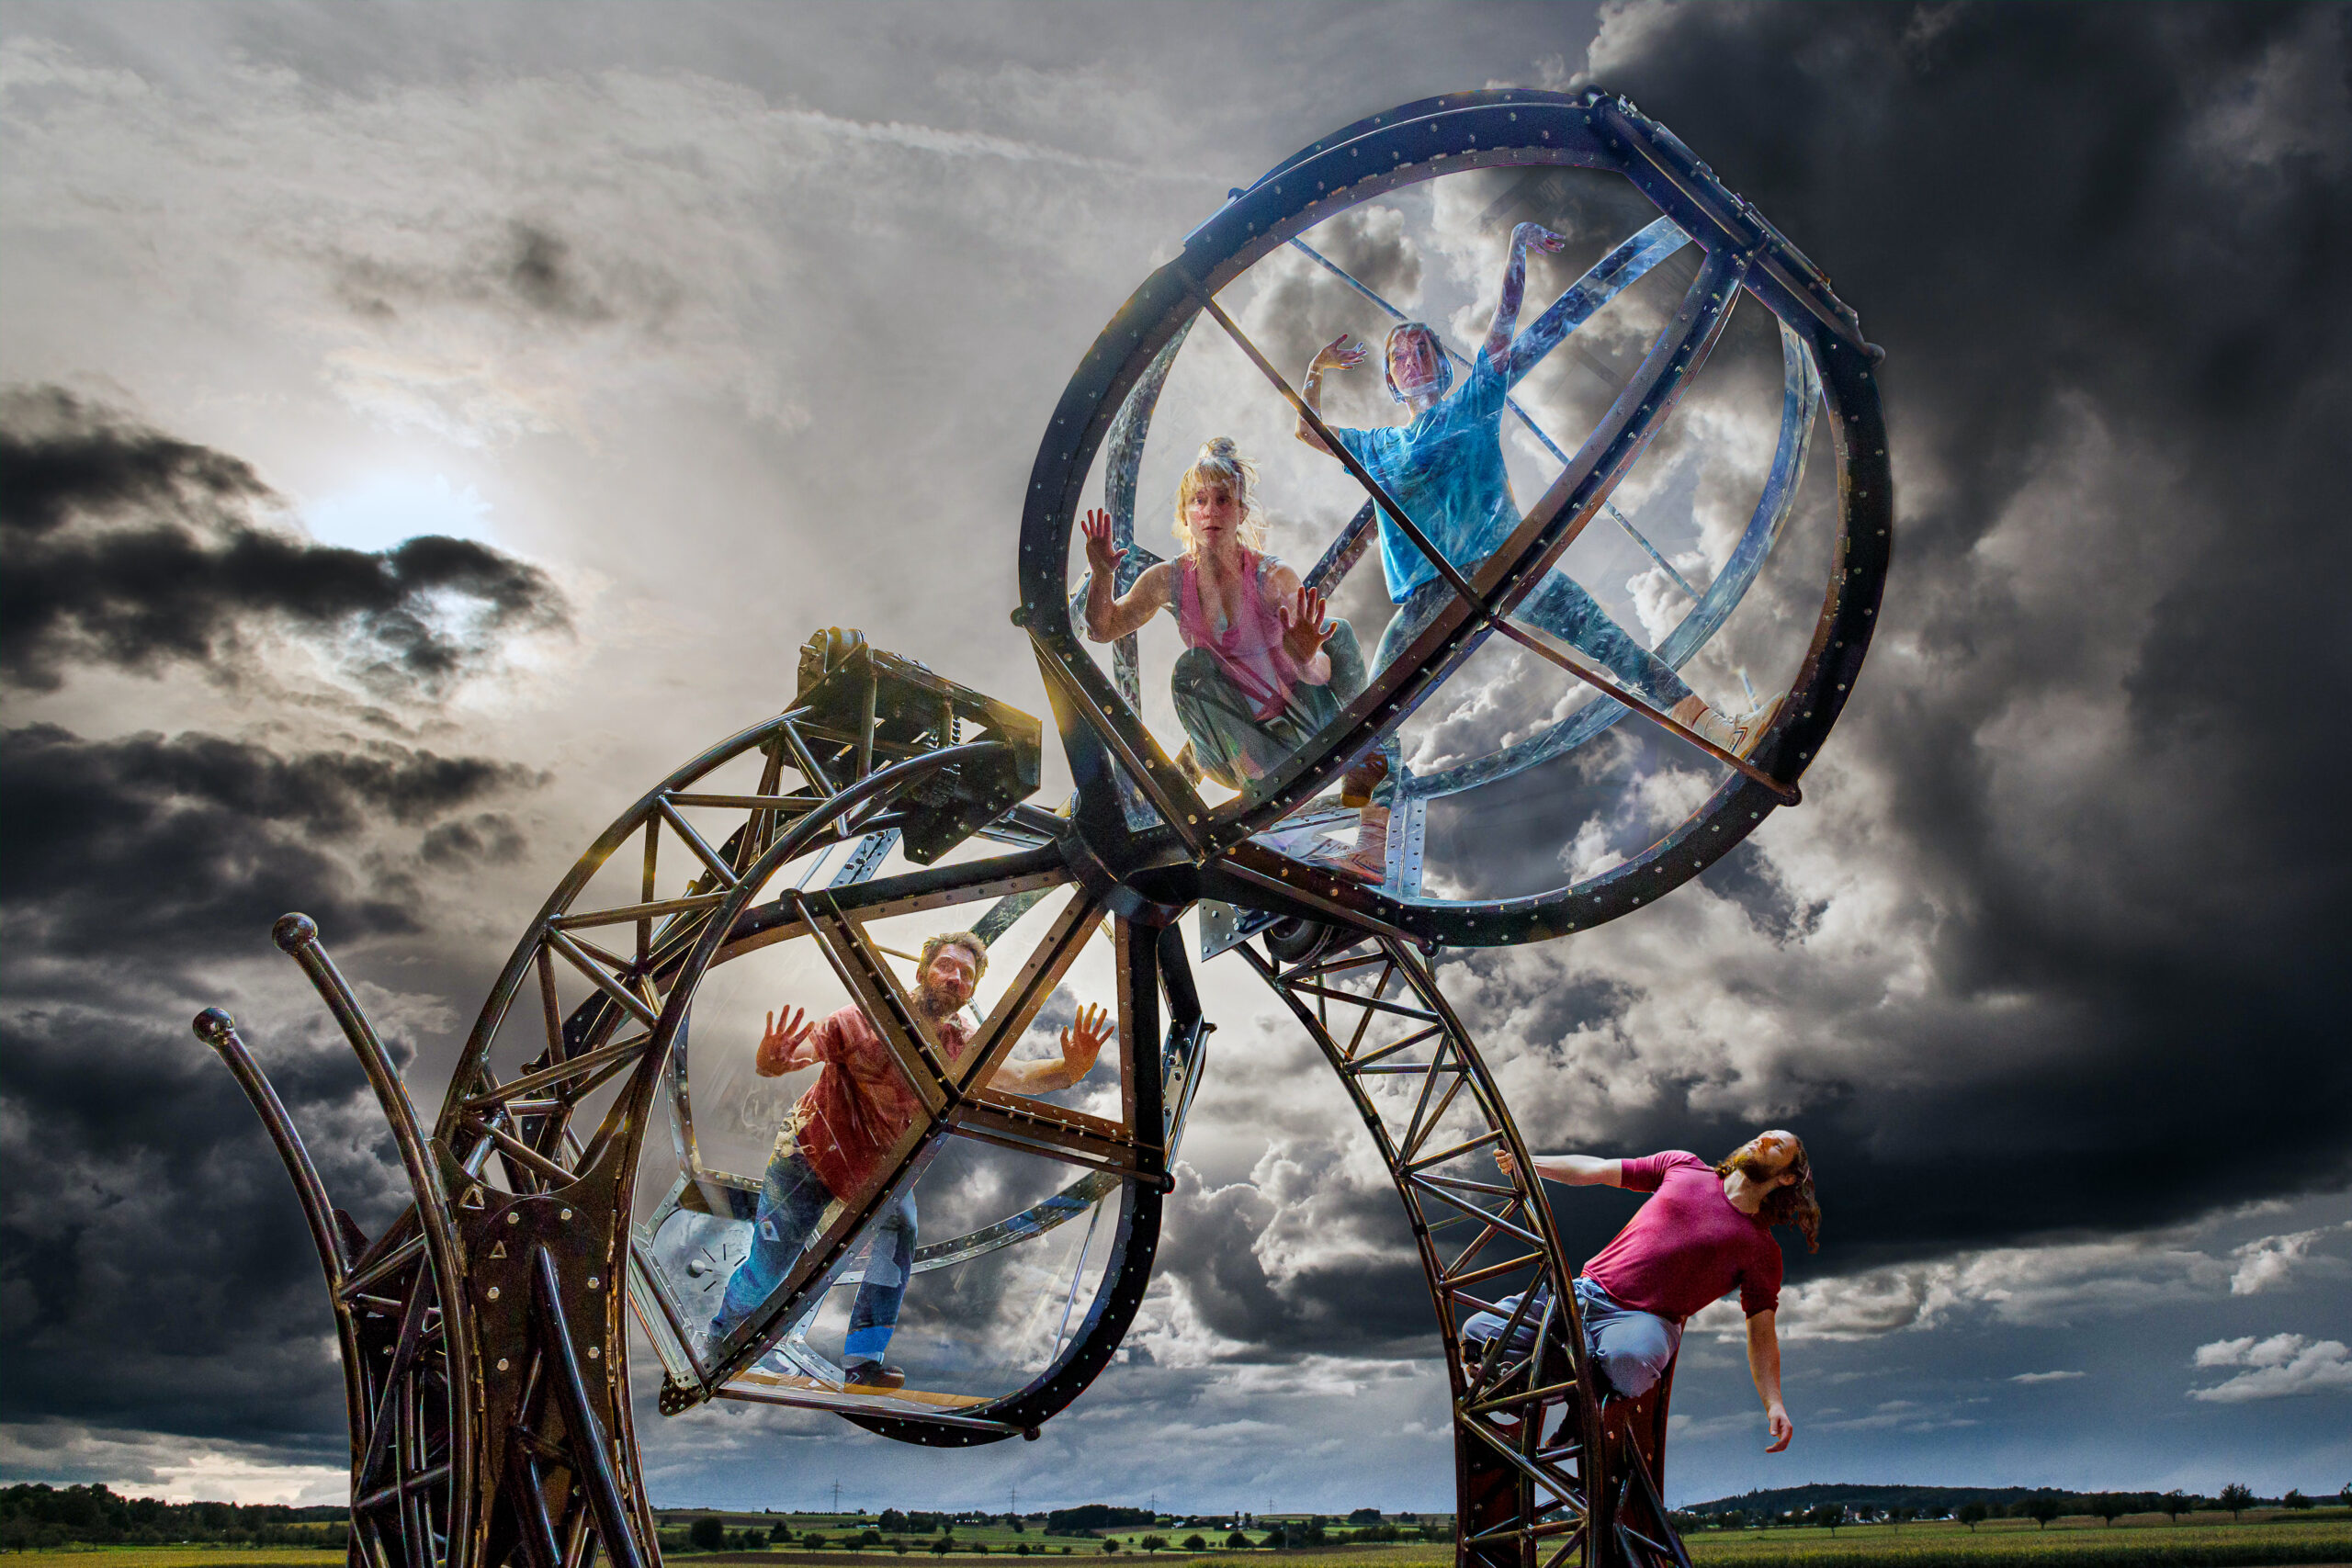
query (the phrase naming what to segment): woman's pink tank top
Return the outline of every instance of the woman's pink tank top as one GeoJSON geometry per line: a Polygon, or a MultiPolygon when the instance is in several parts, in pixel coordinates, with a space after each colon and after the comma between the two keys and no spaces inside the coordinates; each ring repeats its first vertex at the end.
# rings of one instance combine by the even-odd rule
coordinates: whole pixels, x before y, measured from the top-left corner
{"type": "Polygon", "coordinates": [[[1283,624],[1264,592],[1264,578],[1273,558],[1244,549],[1245,569],[1258,591],[1246,595],[1242,614],[1220,634],[1211,631],[1200,593],[1196,560],[1189,554],[1179,558],[1182,581],[1179,612],[1180,632],[1187,646],[1206,649],[1239,690],[1253,703],[1257,718],[1270,721],[1286,707],[1302,671],[1283,647],[1283,624]]]}

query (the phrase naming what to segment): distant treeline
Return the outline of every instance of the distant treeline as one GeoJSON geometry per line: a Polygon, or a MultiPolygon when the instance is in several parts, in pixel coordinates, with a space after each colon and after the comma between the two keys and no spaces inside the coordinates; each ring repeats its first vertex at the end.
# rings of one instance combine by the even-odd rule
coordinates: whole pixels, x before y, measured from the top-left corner
{"type": "MultiPolygon", "coordinates": [[[[1841,1509],[1847,1517],[1948,1518],[1982,1508],[1978,1517],[2030,1517],[2094,1515],[2110,1517],[2153,1513],[2178,1516],[2193,1512],[2262,1507],[2309,1507],[2315,1501],[2293,1491],[2279,1498],[2258,1498],[2247,1488],[2233,1485],[2211,1497],[2179,1491],[2084,1493],[2057,1488],[1813,1484],[1753,1492],[1688,1506],[1677,1512],[1713,1521],[1736,1517],[1752,1523],[1807,1519],[1828,1508],[1841,1509]]],[[[2352,1504],[2352,1495],[2324,1500],[2352,1504]]]]}
{"type": "Polygon", "coordinates": [[[258,1546],[294,1545],[345,1547],[348,1508],[339,1505],[304,1507],[204,1502],[180,1504],[117,1495],[103,1484],[55,1487],[43,1483],[20,1483],[0,1488],[0,1550],[24,1550],[75,1544],[160,1544],[177,1541],[219,1542],[258,1546]]]}
{"type": "Polygon", "coordinates": [[[838,1515],[666,1508],[658,1512],[659,1541],[665,1554],[688,1552],[741,1554],[776,1550],[861,1551],[878,1549],[900,1555],[920,1551],[1071,1556],[1070,1539],[1086,1541],[1089,1555],[1115,1554],[1131,1547],[1148,1555],[1175,1548],[1186,1551],[1453,1540],[1451,1516],[1386,1515],[1373,1507],[1359,1508],[1342,1518],[1314,1515],[1260,1517],[1247,1513],[1189,1516],[1093,1503],[1043,1514],[937,1513],[886,1508],[878,1515],[838,1515]],[[1027,1540],[1033,1528],[1041,1536],[1063,1540],[1027,1540]]]}
{"type": "Polygon", "coordinates": [[[1048,1533],[1058,1535],[1075,1535],[1109,1529],[1155,1525],[1158,1519],[1153,1509],[1090,1504],[1074,1507],[1052,1510],[1047,1514],[1046,1529],[1048,1533]]]}

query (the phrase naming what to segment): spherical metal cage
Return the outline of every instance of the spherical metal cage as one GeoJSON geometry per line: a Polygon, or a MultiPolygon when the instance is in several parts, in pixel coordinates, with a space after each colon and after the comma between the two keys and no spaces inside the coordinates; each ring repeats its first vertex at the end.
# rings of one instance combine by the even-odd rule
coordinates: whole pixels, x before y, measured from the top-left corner
{"type": "Polygon", "coordinates": [[[1434,945],[1499,946],[1585,930],[1657,899],[1731,850],[1774,807],[1789,803],[1844,705],[1868,647],[1891,549],[1892,489],[1873,364],[1880,355],[1816,268],[1674,137],[1619,97],[1507,89],[1429,99],[1357,122],[1283,162],[1191,233],[1181,253],[1138,287],[1096,340],[1059,400],[1029,479],[1020,545],[1021,621],[1036,645],[1080,789],[1080,828],[1104,876],[1148,890],[1180,866],[1196,867],[1199,896],[1370,923],[1434,945]],[[1590,879],[1532,896],[1453,902],[1363,887],[1250,841],[1315,795],[1466,659],[1493,623],[1476,604],[1461,601],[1344,709],[1342,718],[1238,800],[1211,808],[1166,759],[1133,708],[1083,651],[1065,579],[1071,528],[1098,452],[1156,359],[1251,265],[1319,222],[1389,190],[1469,169],[1544,165],[1580,167],[1622,175],[1705,252],[1699,279],[1626,390],[1515,535],[1474,577],[1487,610],[1504,611],[1527,594],[1661,426],[1741,291],[1766,306],[1815,364],[1838,460],[1838,513],[1832,570],[1810,646],[1750,773],[1732,773],[1686,820],[1639,853],[1590,879]],[[1121,788],[1147,798],[1161,821],[1138,829],[1114,800],[1121,788]]]}

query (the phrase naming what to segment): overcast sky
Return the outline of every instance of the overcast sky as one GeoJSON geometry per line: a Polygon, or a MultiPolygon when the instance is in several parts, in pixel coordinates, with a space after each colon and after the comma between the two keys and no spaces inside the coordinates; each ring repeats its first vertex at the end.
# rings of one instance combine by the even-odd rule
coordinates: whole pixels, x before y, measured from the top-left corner
{"type": "MultiPolygon", "coordinates": [[[[1795,1126],[1813,1146],[1827,1223],[1782,1303],[1794,1447],[1769,1460],[1732,1314],[1702,1317],[1683,1355],[1669,1490],[1678,1501],[1807,1480],[2332,1492],[2352,1472],[2352,1067],[2346,1066],[2346,638],[2347,12],[2339,7],[1321,6],[203,6],[13,4],[1,13],[0,735],[0,1476],[260,1501],[340,1497],[345,1433],[323,1294],[283,1171],[187,1018],[219,1003],[243,1020],[337,1194],[374,1226],[402,1190],[349,1054],[266,932],[281,911],[311,911],[431,1098],[497,964],[571,857],[654,777],[786,699],[798,642],[835,623],[1038,714],[1046,705],[1009,611],[1019,494],[1046,412],[1103,321],[1227,192],[1330,129],[1413,97],[1491,84],[1604,83],[1666,123],[1824,266],[1883,345],[1900,533],[1876,650],[1802,807],[1660,906],[1571,942],[1448,958],[1442,973],[1541,1147],[1724,1150],[1759,1122],[1795,1126]]],[[[1193,1509],[1451,1506],[1444,1387],[1402,1217],[1329,1072],[1230,960],[1204,976],[1219,1031],[1133,1362],[1116,1366],[1039,1440],[948,1454],[883,1443],[829,1417],[727,1407],[639,1422],[658,1503],[865,1504],[1143,1503],[1193,1509]]],[[[1579,1258],[1630,1212],[1625,1195],[1570,1191],[1555,1206],[1579,1258]]],[[[1480,851],[1497,864],[1561,848],[1511,840],[1506,816],[1480,851]]]]}

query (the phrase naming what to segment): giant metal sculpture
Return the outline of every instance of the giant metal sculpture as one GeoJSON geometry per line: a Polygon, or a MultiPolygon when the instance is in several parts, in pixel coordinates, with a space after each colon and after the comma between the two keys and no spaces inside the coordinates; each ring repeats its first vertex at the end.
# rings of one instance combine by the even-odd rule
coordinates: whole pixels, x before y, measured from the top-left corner
{"type": "MultiPolygon", "coordinates": [[[[1396,1181],[1433,1295],[1454,1402],[1461,1562],[1494,1568],[1686,1562],[1659,1499],[1665,1399],[1596,1401],[1560,1243],[1501,1094],[1430,966],[1435,950],[1536,942],[1586,930],[1662,897],[1723,855],[1797,790],[1860,668],[1888,558],[1892,494],[1869,344],[1818,270],[1665,130],[1608,95],[1500,90],[1418,102],[1347,127],[1241,190],[1123,306],[1069,381],[1033,467],[1020,533],[1021,608],[1077,787],[1062,812],[1037,807],[1038,722],[840,632],[811,640],[790,706],[679,768],[610,827],[549,898],[499,976],[428,1127],[308,919],[288,915],[276,931],[345,1029],[392,1127],[415,1201],[373,1238],[334,1207],[278,1101],[224,1013],[197,1021],[255,1101],[299,1187],[334,1300],[351,1416],[354,1568],[651,1567],[659,1555],[630,1419],[628,1321],[634,1316],[662,1366],[665,1415],[718,1397],[827,1409],[891,1438],[953,1446],[1035,1435],[1108,1364],[1145,1294],[1183,1116],[1204,1066],[1208,1032],[1176,919],[1199,905],[1204,957],[1234,951],[1274,988],[1340,1074],[1396,1181]],[[1453,604],[1310,744],[1236,801],[1209,806],[1142,724],[1135,640],[1100,668],[1073,630],[1068,568],[1072,521],[1098,456],[1121,544],[1132,543],[1136,468],[1169,364],[1204,314],[1296,406],[1298,398],[1216,301],[1253,265],[1354,203],[1447,174],[1510,165],[1577,167],[1622,175],[1659,213],[1552,307],[1572,327],[1686,245],[1700,258],[1679,307],[1573,456],[1535,432],[1564,466],[1502,547],[1466,576],[1445,565],[1453,604]],[[1711,638],[1747,592],[1790,515],[1819,406],[1837,457],[1838,518],[1826,597],[1785,705],[1760,749],[1735,758],[1616,691],[1513,613],[1590,520],[1614,511],[1610,493],[1668,419],[1743,294],[1778,318],[1785,376],[1779,437],[1749,525],[1703,592],[1640,538],[1693,604],[1657,651],[1679,665],[1711,638]],[[923,1107],[891,1152],[889,1179],[830,1219],[762,1310],[714,1343],[698,1327],[746,1229],[759,1178],[705,1156],[686,1041],[695,994],[713,967],[793,941],[812,943],[883,1035],[923,1107]],[[1060,1316],[1012,1386],[973,1393],[849,1385],[809,1332],[830,1292],[858,1277],[865,1224],[949,1147],[1010,1150],[1071,1168],[1069,1183],[1003,1219],[922,1248],[916,1271],[976,1268],[1050,1235],[1080,1238],[1051,1286],[1060,1316]],[[1422,891],[1427,804],[1577,754],[1632,710],[1678,733],[1721,777],[1688,819],[1620,864],[1539,896],[1475,900],[1422,891]],[[1318,870],[1303,851],[1336,815],[1317,797],[1495,635],[1607,694],[1496,754],[1402,780],[1385,882],[1371,886],[1318,870]],[[890,916],[986,903],[975,924],[992,941],[1047,896],[1065,900],[959,1058],[943,1055],[868,927],[890,916]],[[1116,944],[1118,1114],[1094,1114],[983,1087],[1105,921],[1116,944]],[[1510,1293],[1515,1334],[1465,1341],[1462,1323],[1510,1293]],[[675,1172],[664,1192],[639,1179],[649,1166],[675,1172]]],[[[1363,555],[1377,499],[1418,538],[1411,517],[1352,468],[1372,496],[1309,578],[1328,587],[1363,555]]]]}

